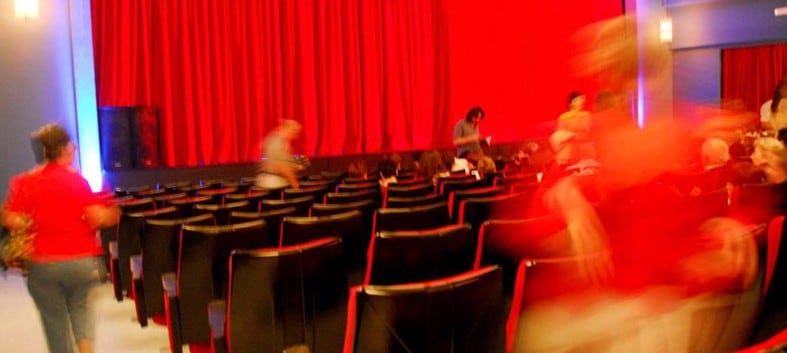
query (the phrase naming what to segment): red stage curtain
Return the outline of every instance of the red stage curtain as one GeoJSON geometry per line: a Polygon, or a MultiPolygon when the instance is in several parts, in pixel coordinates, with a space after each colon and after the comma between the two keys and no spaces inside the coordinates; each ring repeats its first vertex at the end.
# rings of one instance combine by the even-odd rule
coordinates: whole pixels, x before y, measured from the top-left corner
{"type": "Polygon", "coordinates": [[[591,93],[597,88],[572,78],[567,69],[569,37],[577,28],[594,21],[622,14],[620,0],[541,2],[510,0],[483,2],[472,0],[337,0],[315,1],[272,0],[260,1],[216,0],[104,0],[92,2],[98,105],[103,106],[153,105],[160,107],[162,159],[163,166],[188,166],[254,161],[258,156],[258,141],[283,118],[293,118],[303,123],[305,131],[295,144],[296,151],[309,155],[335,155],[451,146],[453,125],[472,105],[481,105],[488,111],[481,132],[493,135],[496,142],[520,140],[533,122],[552,120],[565,109],[565,96],[574,88],[591,93]]]}
{"type": "Polygon", "coordinates": [[[163,164],[169,166],[212,164],[255,160],[258,155],[258,141],[283,118],[294,118],[304,124],[304,134],[296,143],[296,149],[311,155],[326,155],[422,147],[431,144],[435,115],[443,115],[434,102],[444,101],[446,71],[444,48],[440,46],[442,0],[384,1],[302,1],[280,0],[261,1],[127,0],[93,1],[94,40],[99,102],[100,106],[155,105],[160,107],[163,164]]]}
{"type": "Polygon", "coordinates": [[[736,101],[742,102],[745,109],[749,111],[756,111],[759,115],[759,109],[764,102],[773,98],[774,89],[779,81],[787,76],[787,43],[730,49],[722,50],[722,99],[727,102],[736,101]]]}

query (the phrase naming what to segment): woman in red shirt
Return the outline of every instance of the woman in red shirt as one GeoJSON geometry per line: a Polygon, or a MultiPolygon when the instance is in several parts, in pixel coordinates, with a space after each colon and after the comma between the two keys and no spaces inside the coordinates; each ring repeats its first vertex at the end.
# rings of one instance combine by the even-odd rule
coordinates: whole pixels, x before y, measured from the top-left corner
{"type": "Polygon", "coordinates": [[[74,352],[75,342],[79,353],[92,353],[95,335],[94,304],[89,299],[89,293],[99,284],[97,256],[103,251],[96,239],[96,229],[115,224],[120,213],[117,207],[104,205],[101,200],[94,196],[86,180],[72,166],[76,148],[63,128],[55,124],[44,125],[32,135],[39,142],[43,150],[44,164],[12,178],[7,200],[4,205],[3,224],[12,230],[25,225],[31,219],[36,233],[33,243],[33,249],[27,282],[28,289],[38,309],[45,331],[50,352],[74,352]]]}

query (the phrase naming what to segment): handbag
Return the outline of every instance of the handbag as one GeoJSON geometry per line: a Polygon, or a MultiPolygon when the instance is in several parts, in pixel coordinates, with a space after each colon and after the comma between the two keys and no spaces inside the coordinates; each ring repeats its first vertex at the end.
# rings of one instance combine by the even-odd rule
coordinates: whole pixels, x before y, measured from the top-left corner
{"type": "Polygon", "coordinates": [[[34,224],[31,217],[26,216],[21,216],[21,226],[13,230],[8,230],[4,228],[0,238],[0,264],[4,270],[11,268],[19,268],[26,274],[33,251],[33,240],[35,237],[34,224]]]}

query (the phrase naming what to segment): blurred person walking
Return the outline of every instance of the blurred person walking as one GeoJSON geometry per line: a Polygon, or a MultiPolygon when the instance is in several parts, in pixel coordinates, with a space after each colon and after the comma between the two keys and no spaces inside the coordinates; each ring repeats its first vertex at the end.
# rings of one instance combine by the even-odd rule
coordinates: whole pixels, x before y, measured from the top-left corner
{"type": "Polygon", "coordinates": [[[3,206],[3,225],[13,232],[28,227],[34,235],[27,282],[28,290],[38,309],[47,340],[49,351],[53,353],[94,352],[95,328],[95,304],[91,298],[91,294],[99,283],[99,256],[103,252],[96,238],[96,229],[112,225],[117,222],[120,212],[116,206],[103,205],[102,200],[93,194],[86,180],[71,166],[74,160],[76,148],[63,128],[55,124],[49,124],[42,127],[33,134],[34,141],[40,143],[44,160],[42,165],[14,177],[11,181],[7,198],[3,206]]]}

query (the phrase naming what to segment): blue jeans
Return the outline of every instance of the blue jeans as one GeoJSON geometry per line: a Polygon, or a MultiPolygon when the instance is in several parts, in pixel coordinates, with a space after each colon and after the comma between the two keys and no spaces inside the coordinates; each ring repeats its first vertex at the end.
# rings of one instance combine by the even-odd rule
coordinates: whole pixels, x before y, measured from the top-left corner
{"type": "Polygon", "coordinates": [[[74,260],[46,263],[33,263],[30,267],[30,271],[27,281],[28,290],[36,305],[44,328],[50,353],[75,353],[75,342],[82,340],[95,341],[95,301],[89,298],[99,283],[98,268],[99,264],[97,256],[74,260]]]}

